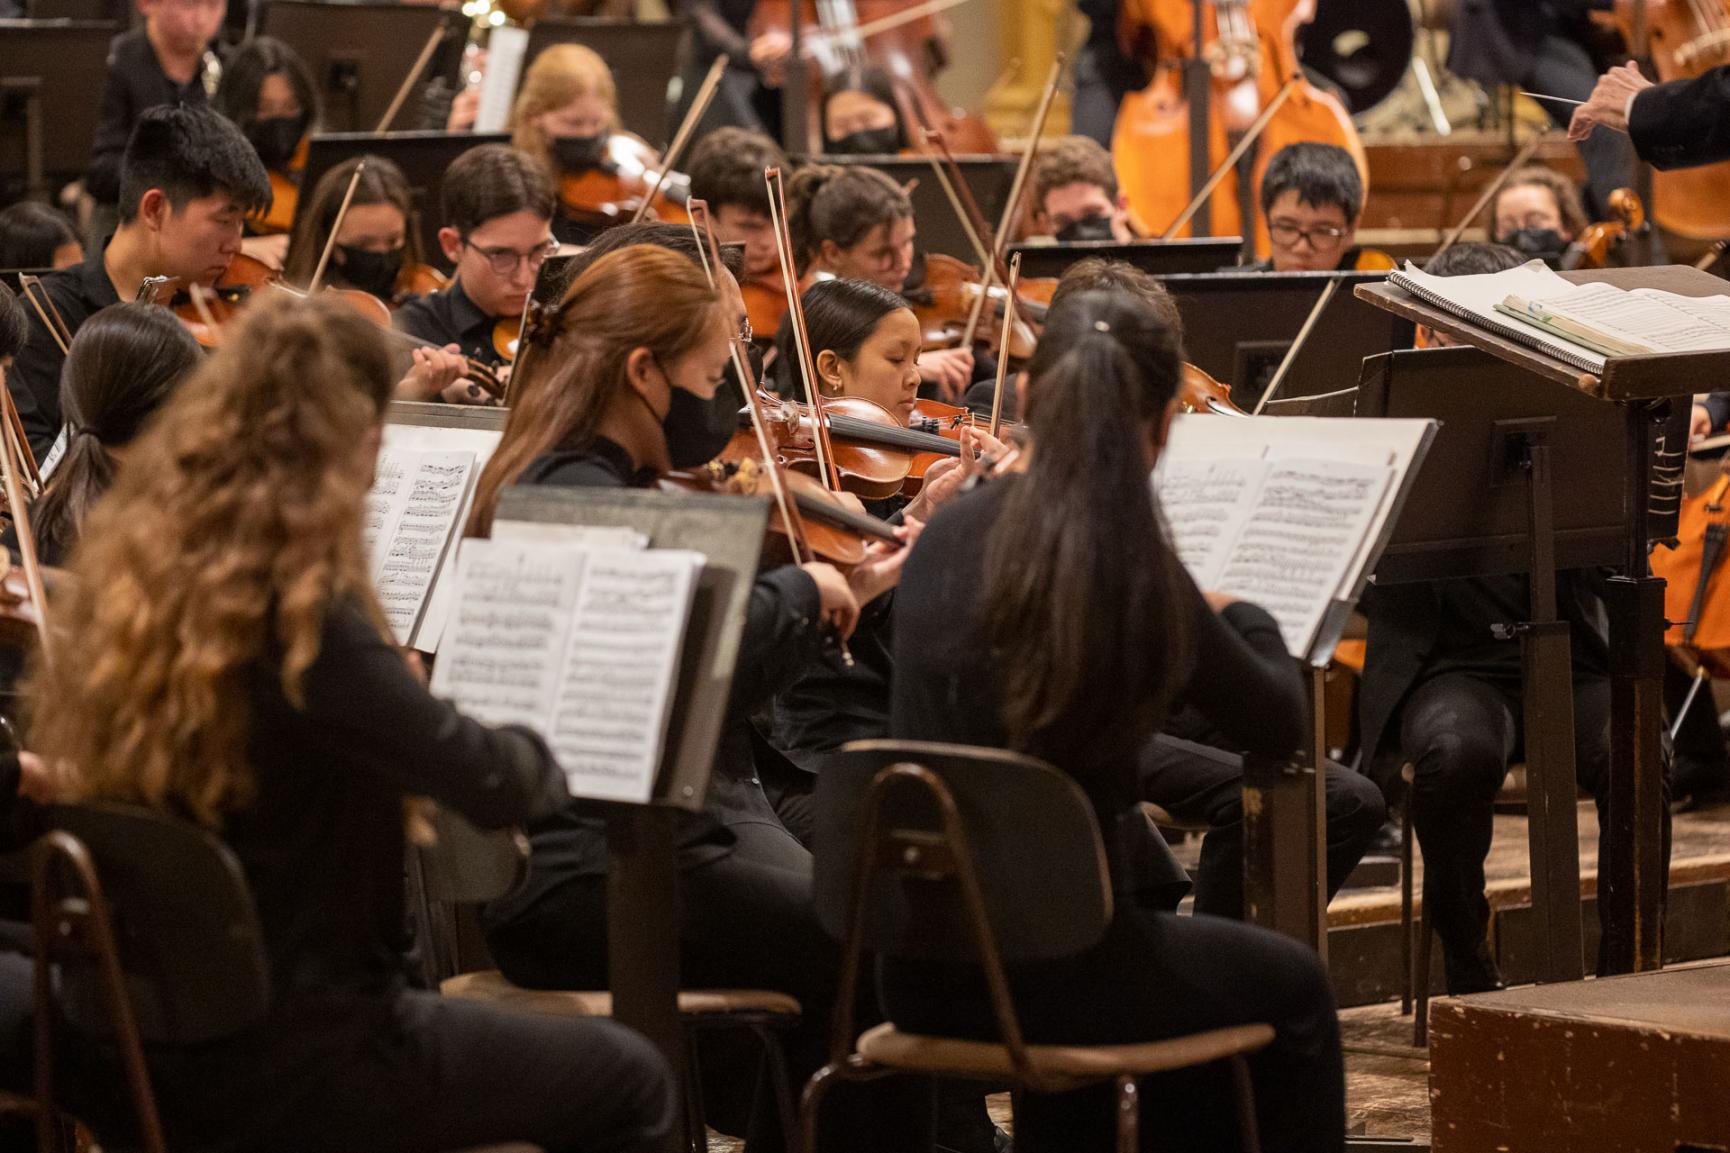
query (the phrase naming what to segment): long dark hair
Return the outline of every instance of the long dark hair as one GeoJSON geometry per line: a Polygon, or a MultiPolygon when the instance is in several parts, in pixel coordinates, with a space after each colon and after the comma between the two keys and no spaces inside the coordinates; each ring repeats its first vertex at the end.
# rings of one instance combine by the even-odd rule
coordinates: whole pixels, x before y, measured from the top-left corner
{"type": "Polygon", "coordinates": [[[272,75],[283,75],[291,87],[308,123],[316,125],[320,118],[320,100],[310,69],[298,53],[284,41],[268,36],[254,36],[241,44],[225,63],[221,83],[213,100],[213,107],[236,124],[244,126],[257,121],[259,94],[265,79],[272,75]]]}
{"type": "Polygon", "coordinates": [[[841,250],[854,246],[879,225],[891,225],[914,216],[910,198],[893,179],[879,170],[864,166],[846,166],[810,163],[799,169],[787,181],[788,225],[798,271],[802,275],[820,253],[823,240],[832,240],[841,250]]]}
{"type": "MultiPolygon", "coordinates": [[[[804,292],[801,298],[810,340],[810,352],[814,362],[821,351],[830,350],[843,360],[852,361],[886,315],[910,307],[902,297],[872,282],[847,279],[820,280],[804,292]]],[[[803,398],[803,387],[799,380],[797,353],[789,320],[784,319],[776,335],[775,387],[781,394],[803,398]]]]}
{"type": "Polygon", "coordinates": [[[1004,720],[1013,748],[1062,763],[1086,760],[1104,741],[1115,746],[1126,723],[1139,735],[1150,734],[1189,672],[1189,639],[1178,599],[1186,578],[1165,534],[1152,495],[1145,446],[1149,423],[1159,420],[1179,385],[1181,364],[1176,337],[1144,301],[1126,294],[1082,293],[1051,310],[1030,369],[1026,418],[1036,448],[1026,475],[1012,485],[987,541],[983,628],[993,650],[1004,720]]]}
{"type": "Polygon", "coordinates": [[[367,165],[355,187],[351,208],[385,203],[395,206],[404,216],[406,244],[404,263],[419,263],[424,261],[416,212],[410,187],[399,166],[384,157],[370,155],[342,162],[325,173],[310,192],[298,219],[284,267],[284,278],[295,285],[306,285],[312,278],[356,169],[363,162],[367,165]]]}
{"type": "Polygon", "coordinates": [[[129,444],[174,389],[203,359],[200,346],[169,310],[151,304],[125,303],[103,308],[82,325],[73,340],[61,375],[61,406],[68,422],[67,447],[34,511],[34,536],[45,555],[61,557],[71,550],[89,507],[111,486],[114,476],[113,448],[129,444]]]}

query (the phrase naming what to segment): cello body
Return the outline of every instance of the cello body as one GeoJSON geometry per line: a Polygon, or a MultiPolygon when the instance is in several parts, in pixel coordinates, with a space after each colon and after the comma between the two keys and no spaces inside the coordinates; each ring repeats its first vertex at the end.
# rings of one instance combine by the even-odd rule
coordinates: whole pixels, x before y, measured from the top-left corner
{"type": "MultiPolygon", "coordinates": [[[[1720,65],[1730,63],[1730,4],[1723,0],[1647,0],[1648,51],[1659,82],[1691,78],[1720,65]]],[[[1700,167],[1652,173],[1652,218],[1663,228],[1693,239],[1719,239],[1730,235],[1730,161],[1700,167]]],[[[1632,49],[1636,43],[1633,4],[1628,0],[1618,0],[1615,9],[1616,23],[1632,49]]]]}
{"type": "MultiPolygon", "coordinates": [[[[1163,230],[1191,200],[1190,146],[1191,112],[1183,93],[1182,64],[1194,55],[1193,0],[1124,0],[1118,29],[1125,52],[1146,63],[1153,81],[1143,90],[1127,95],[1119,108],[1112,149],[1121,187],[1132,211],[1152,228],[1163,230]]],[[[1209,38],[1204,53],[1212,75],[1207,120],[1209,169],[1223,162],[1235,141],[1298,68],[1296,30],[1313,16],[1314,0],[1216,0],[1204,4],[1203,27],[1209,38]]],[[[1285,145],[1305,141],[1338,145],[1351,154],[1367,184],[1367,160],[1362,143],[1342,103],[1302,79],[1240,165],[1250,166],[1239,178],[1223,180],[1209,202],[1211,235],[1250,235],[1245,223],[1252,224],[1256,253],[1264,257],[1271,249],[1257,206],[1261,179],[1269,159],[1285,145]]],[[[1198,235],[1191,224],[1177,235],[1198,235]]]]}

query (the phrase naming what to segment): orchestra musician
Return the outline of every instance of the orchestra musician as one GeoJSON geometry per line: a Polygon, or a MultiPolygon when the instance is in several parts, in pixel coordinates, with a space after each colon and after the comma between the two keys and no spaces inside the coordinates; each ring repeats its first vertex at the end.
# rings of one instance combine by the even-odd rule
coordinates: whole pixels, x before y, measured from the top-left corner
{"type": "Polygon", "coordinates": [[[311,282],[356,170],[364,160],[365,167],[349,201],[323,279],[328,286],[361,290],[395,307],[407,302],[412,293],[402,285],[405,270],[423,264],[419,229],[410,227],[415,218],[412,194],[403,172],[391,160],[371,155],[342,162],[325,173],[310,192],[289,246],[283,274],[290,285],[305,286],[311,282]]]}
{"type": "Polygon", "coordinates": [[[31,201],[21,201],[0,211],[0,269],[24,269],[35,270],[67,268],[81,263],[84,257],[83,246],[67,217],[55,208],[31,201]]]}
{"type": "Polygon", "coordinates": [[[270,174],[274,196],[268,208],[248,218],[248,253],[280,269],[287,251],[288,234],[294,222],[300,182],[305,167],[308,136],[317,124],[320,106],[309,69],[294,50],[278,39],[261,36],[248,39],[230,55],[212,106],[239,126],[270,174]]]}
{"type": "MultiPolygon", "coordinates": [[[[325,1152],[381,1147],[432,1153],[456,1147],[524,1140],[551,1151],[658,1149],[676,1118],[667,1063],[644,1039],[609,1021],[528,1015],[405,989],[403,954],[406,796],[428,796],[488,828],[550,814],[567,801],[564,775],[542,739],[523,727],[487,728],[435,697],[390,639],[367,565],[361,530],[393,378],[380,331],[337,302],[288,300],[248,312],[132,447],[112,489],[89,514],[57,618],[67,652],[102,658],[38,663],[28,683],[33,743],[60,774],[65,797],[139,804],[218,832],[246,872],[271,969],[265,1022],[234,1038],[150,1053],[151,1089],[175,1145],[325,1152]]],[[[100,1134],[128,1132],[116,1060],[93,1045],[61,1092],[100,1134]]]]}
{"type": "MultiPolygon", "coordinates": [[[[1244,749],[1285,757],[1302,739],[1305,725],[1302,683],[1272,617],[1258,606],[1197,590],[1165,539],[1149,478],[1167,439],[1182,368],[1176,334],[1137,296],[1087,292],[1052,307],[1029,372],[1027,426],[1035,446],[1025,473],[995,477],[938,511],[913,550],[895,597],[891,729],[896,738],[1007,748],[1048,760],[1084,788],[1098,817],[1117,901],[1105,938],[1079,955],[1009,969],[1018,1018],[1029,1043],[1132,1043],[1245,1021],[1271,1022],[1277,1039],[1250,1060],[1263,1147],[1273,1153],[1338,1151],[1344,1144],[1343,1073],[1337,1022],[1327,975],[1313,953],[1289,938],[1219,918],[1178,916],[1142,906],[1135,849],[1149,837],[1139,806],[1138,757],[1178,697],[1190,700],[1244,749]]],[[[926,1035],[996,1038],[992,1010],[977,966],[906,961],[878,965],[884,1007],[899,1029],[926,1035]]],[[[1144,1150],[1175,1132],[1196,1149],[1238,1148],[1228,1075],[1218,1065],[1192,1076],[1146,1079],[1141,1092],[1144,1150]]],[[[1061,1095],[1020,1094],[1016,1138],[1038,1148],[1114,1148],[1114,1088],[1109,1084],[1061,1095]]]]}
{"type": "MultiPolygon", "coordinates": [[[[237,126],[206,107],[157,107],[141,116],[121,167],[119,225],[105,243],[89,252],[82,264],[43,277],[43,288],[73,334],[92,313],[112,304],[135,299],[146,277],[163,276],[208,285],[217,281],[241,247],[244,217],[269,203],[271,192],[266,169],[237,126]]],[[[43,459],[62,428],[59,387],[64,355],[52,333],[32,310],[29,342],[19,354],[7,382],[34,452],[43,459]]]]}
{"type": "Polygon", "coordinates": [[[1061,242],[1090,241],[1129,242],[1146,233],[1133,219],[1126,197],[1120,192],[1111,153],[1089,137],[1071,136],[1043,145],[1035,159],[1030,180],[1031,234],[1052,237],[1061,242]]]}
{"type": "Polygon", "coordinates": [[[691,197],[705,202],[719,243],[744,245],[744,260],[739,280],[756,340],[772,339],[787,309],[768,194],[763,175],[767,168],[786,168],[789,162],[780,148],[769,136],[741,128],[723,127],[706,134],[691,152],[689,166],[691,197]]]}
{"type": "Polygon", "coordinates": [[[1356,229],[1363,210],[1365,192],[1361,174],[1348,151],[1328,144],[1300,143],[1284,147],[1270,160],[1261,184],[1260,205],[1268,226],[1272,255],[1249,266],[1249,270],[1284,272],[1350,270],[1356,267],[1361,251],[1355,244],[1356,229]]]}
{"type": "Polygon", "coordinates": [[[825,80],[821,105],[822,152],[832,154],[857,155],[896,155],[910,147],[908,133],[893,84],[887,72],[873,64],[846,68],[825,80]]]}
{"type": "Polygon", "coordinates": [[[1143,66],[1124,52],[1119,39],[1120,0],[1079,0],[1077,9],[1088,18],[1089,26],[1082,45],[1077,49],[1074,66],[1071,122],[1075,133],[1088,137],[1107,150],[1111,147],[1120,105],[1125,94],[1145,88],[1150,80],[1143,66]]]}
{"type": "Polygon", "coordinates": [[[1573,183],[1546,166],[1535,164],[1523,167],[1510,175],[1489,204],[1488,211],[1494,243],[1512,248],[1529,259],[1543,259],[1554,267],[1560,262],[1568,247],[1588,224],[1578,190],[1573,183]]]}

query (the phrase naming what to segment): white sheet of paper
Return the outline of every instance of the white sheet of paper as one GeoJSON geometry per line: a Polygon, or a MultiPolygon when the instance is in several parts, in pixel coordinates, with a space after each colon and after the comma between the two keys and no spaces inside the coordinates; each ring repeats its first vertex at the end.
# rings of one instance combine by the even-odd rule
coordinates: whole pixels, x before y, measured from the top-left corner
{"type": "Polygon", "coordinates": [[[469,452],[409,452],[385,450],[380,453],[373,487],[368,496],[365,531],[375,586],[398,644],[408,645],[422,616],[435,578],[442,567],[474,480],[474,455],[469,452]]]}
{"type": "Polygon", "coordinates": [[[533,521],[522,521],[495,519],[490,539],[509,541],[538,541],[587,547],[641,550],[648,546],[648,536],[626,526],[595,526],[533,521]]]}
{"type": "Polygon", "coordinates": [[[1540,344],[1578,356],[1601,370],[1605,358],[1587,349],[1497,311],[1495,306],[1511,295],[1527,300],[1544,300],[1569,291],[1575,286],[1535,259],[1525,265],[1495,273],[1445,277],[1426,274],[1408,261],[1400,274],[1439,298],[1449,301],[1494,328],[1516,328],[1540,344]]]}
{"type": "Polygon", "coordinates": [[[1565,317],[1572,318],[1613,337],[1660,352],[1702,351],[1730,347],[1730,331],[1676,306],[1672,294],[1632,293],[1606,283],[1594,282],[1570,287],[1567,291],[1529,299],[1565,317]]]}
{"type": "Polygon", "coordinates": [[[1201,589],[1214,588],[1249,513],[1249,496],[1260,487],[1269,467],[1265,459],[1241,458],[1181,459],[1165,462],[1157,481],[1158,495],[1172,540],[1181,561],[1201,589]]]}

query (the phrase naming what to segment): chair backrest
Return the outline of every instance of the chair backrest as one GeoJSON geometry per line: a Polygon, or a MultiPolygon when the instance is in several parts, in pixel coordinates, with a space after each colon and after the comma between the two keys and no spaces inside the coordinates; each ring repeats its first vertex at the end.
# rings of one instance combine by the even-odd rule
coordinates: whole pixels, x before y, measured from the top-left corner
{"type": "Polygon", "coordinates": [[[979,883],[984,912],[1002,962],[1047,961],[1081,952],[1101,939],[1112,917],[1112,894],[1102,842],[1090,803],[1073,779],[1041,761],[1001,750],[922,742],[866,741],[851,743],[826,763],[816,788],[814,900],[821,924],[838,939],[848,940],[861,860],[874,869],[862,922],[863,947],[883,956],[932,961],[980,961],[978,939],[956,858],[969,854],[979,883]],[[962,845],[945,833],[944,795],[952,800],[962,845]],[[880,805],[881,820],[870,830],[873,805],[880,805]]]}
{"type": "MultiPolygon", "coordinates": [[[[55,806],[48,815],[52,827],[72,834],[88,851],[108,907],[120,965],[140,1037],[147,1043],[174,1045],[203,1043],[235,1035],[261,1021],[270,1003],[270,971],[256,910],[239,861],[215,835],[190,823],[138,807],[107,804],[55,806]]],[[[60,1005],[67,1020],[89,1035],[112,1036],[99,961],[84,949],[60,949],[60,1005]]],[[[58,858],[44,870],[42,897],[75,912],[90,897],[75,870],[58,858]]]]}

